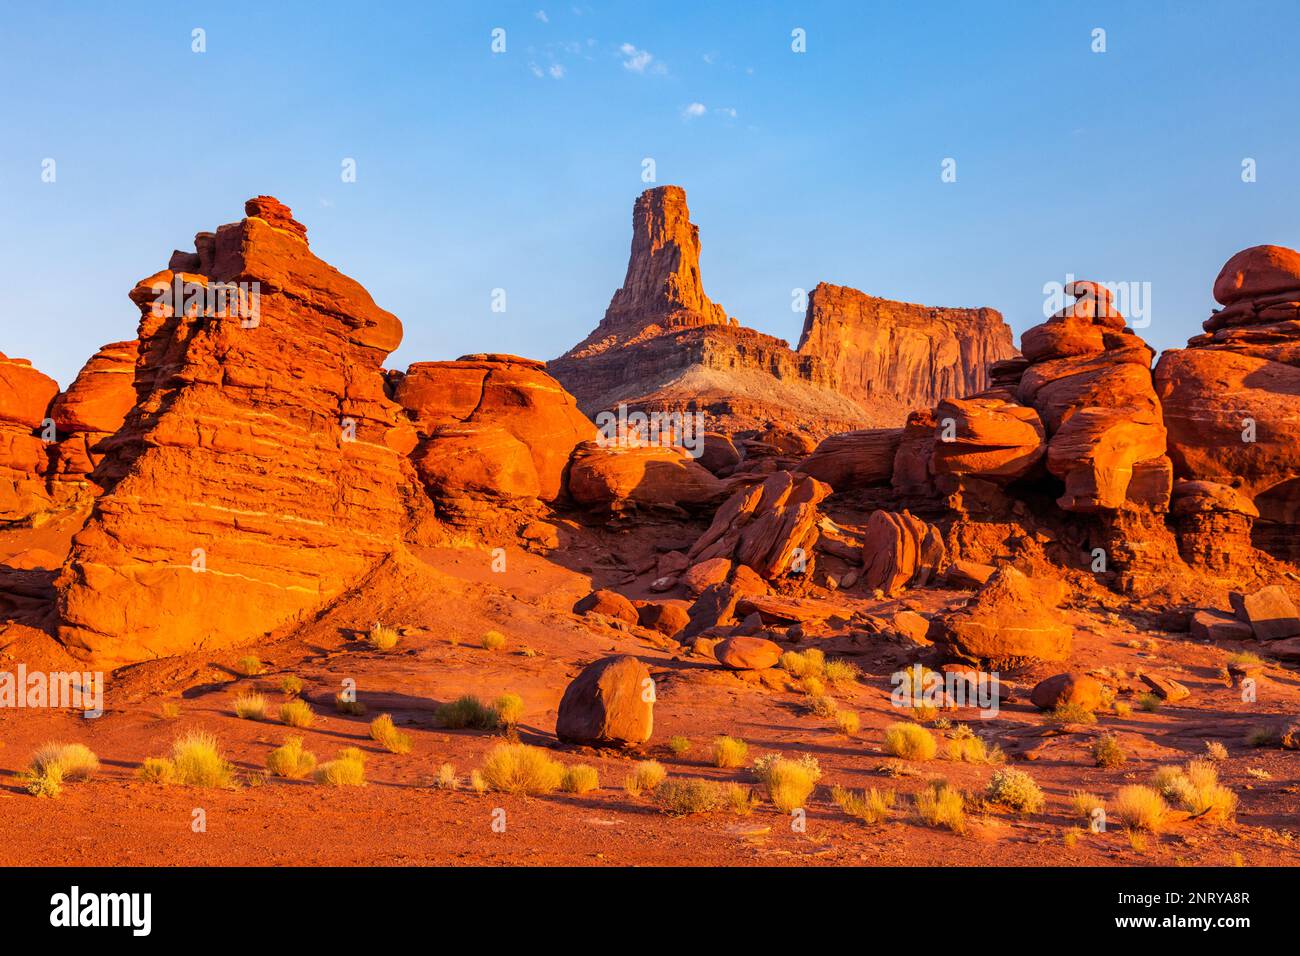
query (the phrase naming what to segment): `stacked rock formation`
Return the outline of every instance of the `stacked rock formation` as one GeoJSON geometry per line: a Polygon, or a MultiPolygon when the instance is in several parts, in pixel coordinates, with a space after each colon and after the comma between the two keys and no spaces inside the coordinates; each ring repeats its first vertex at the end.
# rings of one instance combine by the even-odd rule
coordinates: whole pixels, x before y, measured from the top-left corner
{"type": "Polygon", "coordinates": [[[394,396],[412,417],[421,441],[411,457],[421,478],[442,514],[459,519],[480,514],[497,506],[531,500],[556,501],[565,491],[567,465],[576,446],[595,437],[595,426],[578,410],[575,400],[545,370],[545,363],[508,355],[468,355],[455,362],[414,363],[404,375],[395,376],[394,396]]]}
{"type": "Polygon", "coordinates": [[[939,529],[906,512],[894,513],[882,509],[874,512],[867,522],[862,550],[863,564],[863,581],[868,589],[879,589],[891,595],[909,586],[923,586],[938,574],[947,553],[939,529]]]}
{"type": "Polygon", "coordinates": [[[772,580],[791,571],[812,574],[813,549],[819,535],[819,503],[831,493],[831,487],[813,477],[782,471],[773,474],[761,484],[736,492],[717,512],[709,528],[691,548],[688,557],[693,564],[723,557],[749,567],[764,579],[772,580]]]}
{"type": "Polygon", "coordinates": [[[864,296],[856,291],[821,284],[810,297],[802,344],[796,352],[784,341],[741,326],[705,294],[700,276],[698,227],[691,223],[683,189],[665,185],[643,193],[634,204],[632,245],[626,277],[597,328],[582,342],[549,365],[552,372],[577,398],[581,408],[593,417],[622,403],[635,410],[705,413],[709,429],[732,435],[757,432],[774,423],[818,437],[868,425],[891,425],[901,422],[910,408],[982,386],[984,362],[1014,354],[1009,330],[995,311],[933,309],[864,296]]]}
{"type": "Polygon", "coordinates": [[[112,438],[122,426],[128,413],[136,403],[135,376],[138,348],[136,340],[105,345],[87,362],[71,385],[52,404],[51,413],[59,439],[52,464],[51,477],[54,484],[73,489],[68,493],[75,494],[84,488],[93,492],[99,489],[92,484],[91,475],[103,459],[112,438]]]}
{"type": "MultiPolygon", "coordinates": [[[[1189,340],[1187,349],[1166,351],[1155,369],[1155,380],[1170,438],[1170,451],[1177,477],[1197,482],[1211,482],[1237,491],[1260,513],[1253,537],[1262,548],[1287,561],[1300,557],[1297,528],[1300,523],[1300,432],[1300,362],[1300,252],[1266,244],[1241,251],[1227,262],[1214,283],[1214,297],[1225,306],[1204,322],[1205,333],[1189,340]]],[[[1223,544],[1223,548],[1250,553],[1240,522],[1236,522],[1237,534],[1223,544]]],[[[1242,515],[1240,505],[1229,504],[1222,513],[1242,515]]]]}
{"type": "Polygon", "coordinates": [[[304,228],[275,198],[258,197],[246,203],[246,219],[197,236],[195,253],[175,252],[168,268],[138,283],[130,297],[141,308],[137,401],[96,472],[106,486],[57,581],[62,639],[69,647],[109,664],[250,640],[323,604],[396,549],[411,507],[423,498],[407,456],[418,440],[401,407],[386,397],[381,363],[402,338],[399,320],[376,306],[365,289],[311,253],[304,228]]]}
{"type": "Polygon", "coordinates": [[[52,506],[45,478],[49,465],[49,452],[56,435],[48,417],[49,408],[59,390],[55,381],[37,370],[26,360],[8,357],[0,352],[0,527],[30,524],[52,506]]]}

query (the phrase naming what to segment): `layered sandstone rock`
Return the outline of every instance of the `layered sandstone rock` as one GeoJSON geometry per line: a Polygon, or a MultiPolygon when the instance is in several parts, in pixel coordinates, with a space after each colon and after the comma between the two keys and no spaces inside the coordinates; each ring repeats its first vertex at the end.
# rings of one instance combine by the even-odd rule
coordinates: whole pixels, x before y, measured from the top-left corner
{"type": "Polygon", "coordinates": [[[1257,544],[1279,557],[1293,560],[1300,556],[1295,533],[1300,523],[1300,445],[1294,440],[1300,425],[1300,253],[1279,246],[1256,246],[1236,254],[1225,265],[1214,285],[1215,298],[1226,306],[1204,322],[1205,333],[1189,340],[1187,349],[1165,351],[1155,369],[1155,380],[1170,438],[1170,453],[1177,477],[1231,486],[1251,501],[1260,513],[1253,532],[1257,544]]]}
{"type": "Polygon", "coordinates": [[[940,621],[940,635],[949,653],[959,658],[985,664],[991,668],[1013,668],[1035,661],[1059,661],[1068,658],[1072,642],[1072,630],[1063,620],[1057,608],[1063,596],[1063,586],[1057,579],[1034,580],[1007,564],[998,569],[981,590],[965,607],[943,615],[940,621]]]}
{"type": "Polygon", "coordinates": [[[59,390],[55,381],[37,370],[26,360],[8,357],[0,352],[0,527],[30,524],[50,508],[52,504],[45,479],[49,468],[49,452],[56,435],[48,420],[49,409],[59,390]]]}
{"type": "Polygon", "coordinates": [[[850,288],[820,282],[810,294],[798,353],[823,360],[838,378],[838,390],[865,407],[895,402],[904,415],[916,407],[935,405],[943,399],[974,394],[988,387],[988,365],[1017,355],[1010,329],[996,310],[929,307],[871,296],[850,288]]]}
{"type": "Polygon", "coordinates": [[[375,305],[363,287],[311,254],[303,228],[286,207],[267,196],[246,203],[247,218],[196,237],[196,253],[175,253],[170,268],[140,282],[130,295],[142,312],[139,330],[140,359],[135,384],[139,397],[96,473],[107,485],[84,529],[78,535],[58,580],[61,639],[77,652],[111,663],[249,641],[321,605],[397,549],[409,512],[423,498],[406,456],[416,444],[416,433],[386,392],[381,363],[402,337],[398,319],[375,305]],[[246,296],[236,308],[216,295],[240,282],[246,296]]]}
{"type": "Polygon", "coordinates": [[[108,441],[118,432],[136,401],[135,374],[139,352],[137,340],[106,344],[89,360],[66,391],[60,394],[51,406],[51,416],[55,424],[59,440],[52,465],[52,480],[66,484],[90,484],[88,478],[103,459],[108,441]]]}
{"type": "Polygon", "coordinates": [[[772,580],[789,572],[812,573],[813,548],[818,539],[819,503],[831,494],[830,486],[809,476],[780,471],[773,474],[761,484],[738,491],[718,510],[709,528],[693,545],[688,556],[694,563],[716,558],[728,558],[757,572],[763,579],[772,580]]]}
{"type": "Polygon", "coordinates": [[[557,500],[564,492],[568,462],[576,446],[595,437],[595,425],[578,410],[575,399],[546,373],[544,363],[508,355],[468,355],[454,362],[416,363],[402,376],[394,376],[394,397],[410,414],[421,440],[412,457],[425,487],[443,511],[458,517],[478,513],[480,501],[496,505],[520,499],[557,500]]]}
{"type": "Polygon", "coordinates": [[[994,394],[966,399],[951,399],[940,402],[934,413],[937,438],[933,445],[932,471],[936,475],[960,476],[972,475],[1000,483],[1006,483],[1026,476],[1043,457],[1046,450],[1044,428],[1036,410],[1009,400],[1006,396],[994,394]]]}
{"type": "Polygon", "coordinates": [[[698,463],[684,449],[658,445],[647,446],[607,444],[597,441],[587,441],[578,446],[571,459],[568,482],[569,493],[575,502],[587,508],[617,510],[632,506],[689,509],[713,502],[725,494],[726,485],[698,463]]]}
{"type": "Polygon", "coordinates": [[[863,581],[867,588],[893,594],[908,586],[923,586],[936,576],[946,556],[946,551],[940,530],[905,511],[896,513],[880,509],[872,514],[866,525],[862,549],[863,581]]]}
{"type": "Polygon", "coordinates": [[[943,310],[890,302],[823,284],[810,297],[803,342],[796,352],[780,339],[742,327],[705,294],[699,272],[699,230],[690,221],[684,191],[673,185],[644,192],[634,205],[632,245],[627,274],[600,324],[588,337],[548,367],[577,398],[581,408],[594,417],[623,403],[633,410],[705,414],[708,428],[730,434],[760,431],[773,422],[819,437],[869,425],[899,425],[911,408],[982,386],[984,363],[1013,354],[1009,330],[992,310],[943,310]]]}
{"type": "Polygon", "coordinates": [[[851,431],[826,437],[799,466],[798,470],[828,484],[837,491],[845,491],[859,487],[888,484],[894,473],[894,463],[903,435],[903,429],[867,429],[851,431]]]}

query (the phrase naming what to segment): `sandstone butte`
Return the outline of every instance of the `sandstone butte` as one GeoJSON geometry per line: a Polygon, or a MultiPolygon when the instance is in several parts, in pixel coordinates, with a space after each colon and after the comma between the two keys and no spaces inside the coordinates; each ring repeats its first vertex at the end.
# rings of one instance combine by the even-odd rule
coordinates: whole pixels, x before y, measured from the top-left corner
{"type": "MultiPolygon", "coordinates": [[[[75,532],[65,558],[36,548],[0,569],[0,609],[51,630],[69,650],[107,665],[252,643],[343,600],[389,568],[409,568],[412,549],[448,539],[509,543],[566,561],[570,545],[606,554],[628,530],[644,555],[615,562],[625,576],[590,607],[627,606],[591,617],[672,637],[708,657],[719,640],[895,631],[936,659],[1013,666],[1070,659],[1069,607],[1102,594],[1151,601],[1232,634],[1293,635],[1300,625],[1249,609],[1294,607],[1256,594],[1293,574],[1300,459],[1295,427],[1300,416],[1300,255],[1278,247],[1254,247],[1231,258],[1213,288],[1223,306],[1186,347],[1155,358],[1097,282],[1071,284],[1073,303],[1024,334],[1018,355],[985,309],[963,322],[823,285],[812,294],[804,344],[821,340],[835,361],[812,360],[740,327],[702,293],[697,238],[680,190],[665,186],[638,199],[629,275],[589,342],[554,364],[493,352],[384,370],[402,328],[361,286],[312,254],[304,227],[273,197],[250,199],[244,219],[203,234],[130,293],[141,314],[137,339],[102,347],[65,392],[23,360],[0,358],[0,522],[10,531],[69,521],[75,532]],[[762,366],[806,370],[785,383],[837,403],[875,379],[911,392],[917,406],[895,427],[847,427],[816,444],[804,423],[752,411],[750,431],[711,430],[702,458],[635,440],[613,448],[597,439],[588,399],[606,401],[645,358],[687,363],[703,341],[773,350],[762,366]],[[201,293],[239,282],[259,289],[258,321],[204,303],[177,311],[162,293],[178,281],[201,293]],[[882,622],[866,609],[872,601],[936,590],[967,594],[924,614],[898,609],[882,622]],[[900,358],[854,383],[846,353],[877,356],[885,348],[900,358]],[[912,362],[913,347],[951,356],[935,365],[912,362]],[[552,374],[578,376],[572,394],[552,374]]],[[[594,704],[583,704],[588,729],[569,736],[636,740],[650,724],[611,735],[594,704]]],[[[721,395],[730,379],[709,378],[721,395]]]]}
{"type": "Polygon", "coordinates": [[[591,416],[625,403],[631,409],[705,413],[711,430],[749,437],[772,425],[818,437],[868,425],[899,425],[912,408],[984,388],[988,363],[1016,355],[1010,329],[995,310],[933,308],[872,297],[848,288],[821,283],[810,292],[800,345],[794,351],[782,340],[744,327],[707,296],[701,279],[699,228],[691,222],[684,190],[675,185],[646,190],[634,203],[632,242],[626,276],[598,326],[580,343],[548,365],[553,375],[577,397],[580,408],[591,416]]]}

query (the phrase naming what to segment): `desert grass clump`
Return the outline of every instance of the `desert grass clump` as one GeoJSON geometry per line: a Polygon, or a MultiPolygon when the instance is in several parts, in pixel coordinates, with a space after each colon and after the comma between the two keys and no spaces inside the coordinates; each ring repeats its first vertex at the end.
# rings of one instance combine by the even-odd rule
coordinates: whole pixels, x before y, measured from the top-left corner
{"type": "Polygon", "coordinates": [[[390,752],[396,754],[405,754],[410,752],[412,745],[410,736],[396,728],[390,714],[385,713],[380,715],[370,723],[369,730],[371,738],[390,752]]]}
{"type": "Polygon", "coordinates": [[[1101,809],[1104,813],[1105,803],[1101,797],[1084,791],[1074,791],[1071,795],[1071,807],[1076,815],[1087,821],[1091,821],[1096,810],[1101,809]]]}
{"type": "Polygon", "coordinates": [[[393,650],[399,642],[399,635],[395,628],[385,626],[376,621],[370,628],[366,636],[367,643],[376,650],[386,652],[393,650]]]}
{"type": "Polygon", "coordinates": [[[897,722],[886,728],[883,745],[886,752],[894,756],[909,760],[928,761],[937,754],[937,741],[929,730],[917,724],[908,722],[897,722]]]}
{"type": "Polygon", "coordinates": [[[1095,713],[1090,709],[1078,703],[1061,701],[1048,716],[1048,722],[1057,726],[1062,726],[1072,724],[1095,724],[1097,720],[1095,713]]]}
{"type": "Polygon", "coordinates": [[[442,763],[438,769],[437,773],[431,783],[433,789],[452,790],[456,790],[459,786],[459,779],[454,766],[450,763],[442,763]]]}
{"type": "Polygon", "coordinates": [[[800,688],[806,696],[813,699],[825,697],[829,699],[825,684],[821,677],[812,675],[808,675],[800,679],[800,688]]]}
{"type": "Polygon", "coordinates": [[[722,785],[715,781],[698,778],[664,780],[654,788],[651,798],[653,802],[662,812],[674,816],[682,816],[715,811],[721,807],[727,798],[722,785]]]}
{"type": "Polygon", "coordinates": [[[1113,710],[1116,717],[1125,718],[1130,717],[1132,713],[1132,707],[1129,703],[1121,701],[1115,701],[1113,705],[1113,710]]]}
{"type": "Polygon", "coordinates": [[[668,746],[671,752],[679,758],[685,756],[691,749],[692,745],[689,739],[681,735],[674,735],[668,739],[668,746]]]}
{"type": "MultiPolygon", "coordinates": [[[[170,760],[171,774],[169,782],[181,785],[204,787],[228,787],[233,784],[235,773],[233,765],[225,760],[213,735],[200,731],[190,731],[176,739],[173,743],[170,760]]],[[[158,773],[160,769],[155,766],[153,773],[158,773]]]]}
{"type": "Polygon", "coordinates": [[[1160,792],[1151,787],[1140,785],[1129,785],[1120,788],[1114,799],[1115,813],[1131,831],[1141,831],[1158,832],[1163,826],[1168,809],[1160,792]]]}
{"type": "Polygon", "coordinates": [[[1005,759],[1005,755],[997,745],[989,747],[983,739],[973,735],[968,736],[956,736],[948,741],[946,750],[948,759],[955,762],[963,762],[979,764],[1002,763],[1005,759]]]}
{"type": "Polygon", "coordinates": [[[506,637],[500,631],[490,630],[483,635],[481,643],[483,648],[489,651],[496,651],[501,649],[506,644],[506,637]]]}
{"type": "Polygon", "coordinates": [[[719,768],[730,769],[742,766],[748,753],[748,744],[741,739],[725,735],[716,738],[713,742],[712,756],[714,765],[719,768]]]}
{"type": "Polygon", "coordinates": [[[497,697],[493,705],[499,726],[509,729],[514,728],[522,715],[523,707],[523,700],[519,695],[511,693],[504,693],[497,697]]]}
{"type": "Polygon", "coordinates": [[[28,792],[39,797],[56,797],[61,795],[63,783],[88,779],[99,769],[99,761],[95,754],[83,744],[66,744],[50,742],[41,746],[33,756],[23,776],[28,792]]]}
{"type": "Polygon", "coordinates": [[[995,771],[986,787],[985,796],[989,802],[1001,805],[1022,814],[1039,813],[1044,807],[1046,802],[1042,790],[1027,772],[1015,768],[1005,767],[995,771]]]}
{"type": "Polygon", "coordinates": [[[838,712],[838,705],[832,697],[824,694],[809,697],[807,702],[811,714],[824,719],[833,719],[838,712]]]}
{"type": "Polygon", "coordinates": [[[488,784],[480,770],[476,769],[471,771],[469,778],[469,783],[472,790],[476,793],[481,794],[486,793],[489,788],[488,784]]]}
{"type": "Polygon", "coordinates": [[[599,776],[596,768],[583,764],[575,764],[565,768],[560,787],[564,792],[584,794],[599,788],[599,776]]]}
{"type": "Polygon", "coordinates": [[[832,799],[844,813],[867,824],[875,825],[886,821],[896,802],[895,791],[872,788],[856,791],[837,786],[831,790],[832,799]]]}
{"type": "Polygon", "coordinates": [[[653,760],[639,761],[634,765],[630,774],[625,779],[624,790],[633,796],[638,796],[645,791],[653,791],[667,778],[667,770],[659,763],[653,760]]]}
{"type": "Polygon", "coordinates": [[[842,658],[838,658],[826,662],[823,671],[825,680],[837,687],[842,687],[854,684],[858,681],[861,675],[859,668],[854,663],[842,658]]]}
{"type": "Polygon", "coordinates": [[[1164,701],[1159,696],[1151,692],[1147,692],[1140,695],[1137,701],[1137,706],[1141,711],[1152,713],[1157,712],[1161,707],[1164,701]]]}
{"type": "Polygon", "coordinates": [[[242,693],[233,700],[233,711],[240,719],[255,720],[264,720],[268,703],[263,695],[255,693],[242,693]]]}
{"type": "Polygon", "coordinates": [[[260,659],[254,655],[246,655],[238,660],[236,666],[238,671],[245,676],[251,677],[260,675],[264,671],[264,666],[260,659]]]}
{"type": "Polygon", "coordinates": [[[151,757],[145,759],[137,774],[143,781],[164,785],[168,785],[174,782],[175,771],[171,761],[165,758],[151,757]]]}
{"type": "Polygon", "coordinates": [[[787,814],[803,807],[815,788],[820,772],[819,767],[815,771],[806,764],[799,761],[779,757],[766,765],[760,778],[767,789],[768,797],[779,810],[787,814]]]}
{"type": "Polygon", "coordinates": [[[856,712],[848,711],[838,711],[834,717],[837,728],[840,733],[850,737],[854,736],[859,732],[861,724],[859,716],[856,712]]]}
{"type": "Polygon", "coordinates": [[[353,716],[364,716],[367,711],[365,704],[355,698],[352,694],[341,691],[334,696],[334,705],[337,712],[344,715],[353,716]]]}
{"type": "Polygon", "coordinates": [[[1257,726],[1249,729],[1244,738],[1246,745],[1253,747],[1281,746],[1281,732],[1279,728],[1267,726],[1257,726]]]}
{"type": "Polygon", "coordinates": [[[1206,758],[1216,763],[1220,763],[1227,760],[1229,755],[1226,746],[1222,743],[1218,741],[1206,741],[1206,758]]]}
{"type": "Polygon", "coordinates": [[[930,826],[946,828],[957,834],[964,834],[968,828],[965,812],[965,800],[961,791],[953,787],[945,780],[936,780],[914,796],[914,805],[918,815],[923,822],[930,826]]]}
{"type": "Polygon", "coordinates": [[[1121,766],[1127,761],[1127,754],[1117,738],[1112,734],[1103,734],[1094,740],[1091,749],[1091,755],[1096,766],[1111,769],[1121,766]]]}
{"type": "Polygon", "coordinates": [[[279,720],[285,725],[300,729],[306,729],[311,727],[315,721],[315,715],[311,708],[305,701],[295,698],[281,705],[279,712],[279,720]]]}
{"type": "Polygon", "coordinates": [[[562,784],[564,773],[563,765],[552,759],[545,750],[520,743],[500,743],[491,749],[485,757],[480,772],[486,785],[493,790],[508,793],[530,795],[551,793],[562,784]]]}
{"type": "Polygon", "coordinates": [[[731,782],[723,785],[722,798],[727,810],[736,816],[747,816],[751,814],[758,801],[758,799],[751,789],[737,783],[731,782]]]}
{"type": "Polygon", "coordinates": [[[1265,663],[1262,657],[1254,652],[1244,651],[1240,651],[1229,655],[1226,660],[1228,666],[1242,668],[1262,667],[1265,663]]]}
{"type": "Polygon", "coordinates": [[[1186,811],[1195,817],[1224,821],[1231,819],[1235,814],[1239,799],[1233,791],[1219,783],[1217,768],[1209,760],[1193,759],[1184,767],[1160,767],[1153,776],[1152,785],[1171,804],[1186,811]]]}
{"type": "Polygon", "coordinates": [[[302,737],[287,737],[284,744],[269,753],[267,759],[267,770],[272,775],[296,780],[305,778],[316,769],[317,759],[313,753],[304,749],[302,737]]]}
{"type": "Polygon", "coordinates": [[[336,758],[321,764],[315,770],[314,779],[318,783],[330,786],[365,786],[365,767],[363,755],[357,748],[345,748],[336,758]]]}
{"type": "Polygon", "coordinates": [[[301,679],[295,675],[290,674],[281,678],[279,685],[281,692],[287,697],[295,697],[301,694],[304,685],[301,679]]]}
{"type": "Polygon", "coordinates": [[[449,729],[463,729],[467,728],[487,730],[495,729],[499,722],[499,716],[496,710],[473,695],[465,695],[455,700],[439,706],[435,713],[435,720],[442,726],[449,729]]]}

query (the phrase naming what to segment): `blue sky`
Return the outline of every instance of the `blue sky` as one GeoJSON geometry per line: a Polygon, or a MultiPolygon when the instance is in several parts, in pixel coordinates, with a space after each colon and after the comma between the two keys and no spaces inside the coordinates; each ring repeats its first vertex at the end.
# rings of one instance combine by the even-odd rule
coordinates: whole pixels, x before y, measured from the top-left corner
{"type": "Polygon", "coordinates": [[[1151,284],[1151,325],[1142,332],[1158,348],[1179,347],[1209,312],[1213,277],[1233,251],[1263,242],[1300,246],[1300,71],[1293,48],[1300,11],[1295,3],[550,3],[7,4],[0,18],[0,218],[7,240],[0,268],[5,295],[0,351],[29,359],[65,384],[99,344],[133,336],[138,313],[125,296],[136,281],[164,267],[173,247],[191,248],[192,234],[240,218],[246,197],[275,194],[307,225],[315,252],[361,282],[405,323],[406,337],[391,366],[491,349],[551,359],[593,328],[623,277],[644,157],[655,159],[658,183],[684,186],[704,244],[702,271],[707,293],[745,324],[796,342],[801,324],[790,293],[825,280],[912,302],[999,308],[1017,333],[1042,320],[1044,283],[1078,277],[1151,284]],[[507,290],[507,312],[490,311],[492,289],[507,290]],[[506,29],[506,53],[491,53],[491,31],[506,29]],[[956,159],[957,182],[940,182],[943,159],[956,159]],[[206,30],[207,53],[191,52],[193,28],[206,30]],[[43,159],[57,160],[57,182],[41,182],[43,159]],[[357,182],[341,182],[343,159],[357,160],[357,182]],[[791,52],[793,28],[806,30],[807,52],[791,52]],[[1256,160],[1257,182],[1242,183],[1241,161],[1256,160]],[[1091,52],[1093,28],[1106,30],[1106,53],[1091,52]]]}

